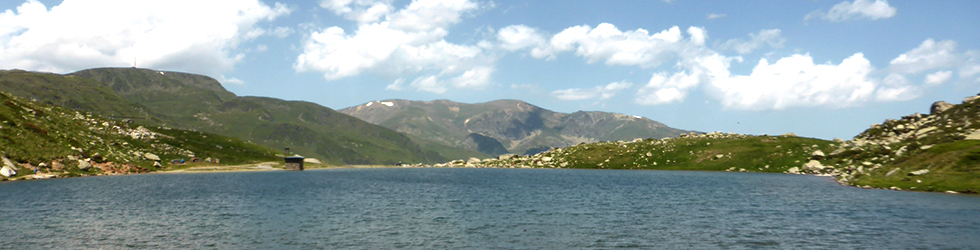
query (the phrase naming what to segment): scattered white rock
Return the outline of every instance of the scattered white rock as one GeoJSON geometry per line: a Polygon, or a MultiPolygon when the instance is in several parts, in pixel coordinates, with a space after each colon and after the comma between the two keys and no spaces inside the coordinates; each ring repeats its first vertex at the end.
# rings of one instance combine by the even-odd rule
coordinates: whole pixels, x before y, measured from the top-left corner
{"type": "Polygon", "coordinates": [[[1,168],[0,169],[0,175],[5,176],[3,177],[8,177],[16,175],[17,173],[14,169],[6,165],[5,165],[1,168]]]}
{"type": "Polygon", "coordinates": [[[918,170],[910,172],[909,175],[912,176],[916,176],[923,175],[929,173],[929,170],[927,169],[921,169],[923,170],[918,170]]]}
{"type": "Polygon", "coordinates": [[[155,161],[161,161],[161,159],[157,155],[150,153],[146,153],[142,156],[148,160],[155,161]]]}
{"type": "Polygon", "coordinates": [[[825,169],[826,167],[822,165],[819,161],[815,160],[812,160],[805,164],[804,164],[803,168],[804,170],[815,171],[820,171],[825,169]]]}
{"type": "Polygon", "coordinates": [[[78,168],[81,170],[87,170],[93,166],[87,161],[83,160],[78,160],[78,168]]]}
{"type": "Polygon", "coordinates": [[[800,174],[800,169],[797,167],[793,167],[789,169],[785,172],[787,173],[792,174],[800,174]]]}
{"type": "Polygon", "coordinates": [[[823,159],[825,156],[824,152],[823,152],[820,150],[815,150],[811,155],[811,159],[823,159]]]}
{"type": "Polygon", "coordinates": [[[899,168],[895,168],[893,169],[888,172],[887,172],[885,176],[890,176],[894,174],[899,171],[899,168]]]}

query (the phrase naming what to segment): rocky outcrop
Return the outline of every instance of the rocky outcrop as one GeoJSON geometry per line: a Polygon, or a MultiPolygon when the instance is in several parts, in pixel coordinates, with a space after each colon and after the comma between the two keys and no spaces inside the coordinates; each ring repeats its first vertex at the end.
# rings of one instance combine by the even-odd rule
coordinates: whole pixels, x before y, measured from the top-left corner
{"type": "Polygon", "coordinates": [[[930,115],[934,115],[944,111],[952,107],[953,107],[953,105],[944,101],[937,101],[931,105],[930,111],[930,115]]]}

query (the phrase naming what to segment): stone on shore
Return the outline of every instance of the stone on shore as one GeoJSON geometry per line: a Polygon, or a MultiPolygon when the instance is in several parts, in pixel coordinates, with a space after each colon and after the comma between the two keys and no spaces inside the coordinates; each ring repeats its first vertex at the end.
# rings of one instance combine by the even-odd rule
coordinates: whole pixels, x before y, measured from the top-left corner
{"type": "Polygon", "coordinates": [[[0,169],[0,175],[4,176],[5,177],[10,177],[16,175],[17,173],[14,169],[9,166],[5,165],[1,168],[0,169]]]}
{"type": "Polygon", "coordinates": [[[498,160],[506,160],[518,157],[516,154],[502,154],[502,155],[497,156],[498,160]]]}
{"type": "Polygon", "coordinates": [[[9,167],[15,169],[16,169],[16,165],[6,157],[2,157],[2,166],[5,167],[9,167]]]}
{"type": "Polygon", "coordinates": [[[800,170],[799,167],[793,167],[789,169],[785,172],[787,173],[792,174],[800,174],[800,170]]]}
{"type": "Polygon", "coordinates": [[[819,161],[815,160],[812,160],[805,164],[804,165],[803,169],[805,170],[812,171],[820,171],[825,169],[826,167],[822,165],[819,161]]]}
{"type": "Polygon", "coordinates": [[[92,168],[92,164],[87,161],[82,160],[78,160],[78,168],[83,171],[92,168]]]}

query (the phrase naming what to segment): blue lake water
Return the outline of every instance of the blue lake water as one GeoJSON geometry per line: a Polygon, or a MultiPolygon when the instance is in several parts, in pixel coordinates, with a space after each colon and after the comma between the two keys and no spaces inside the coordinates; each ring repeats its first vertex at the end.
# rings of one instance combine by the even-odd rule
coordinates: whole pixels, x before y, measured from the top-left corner
{"type": "Polygon", "coordinates": [[[980,248],[980,196],[856,189],[838,185],[828,178],[792,175],[708,172],[514,169],[333,169],[296,172],[265,172],[137,175],[77,178],[0,183],[0,248],[19,249],[215,248],[228,249],[586,249],[631,248],[682,249],[904,249],[980,248]]]}

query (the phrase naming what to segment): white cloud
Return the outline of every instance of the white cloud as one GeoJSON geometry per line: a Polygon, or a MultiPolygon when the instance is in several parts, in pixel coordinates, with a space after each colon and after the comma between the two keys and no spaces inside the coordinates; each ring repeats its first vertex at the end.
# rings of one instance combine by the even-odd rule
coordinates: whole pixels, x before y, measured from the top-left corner
{"type": "Polygon", "coordinates": [[[731,108],[752,110],[771,109],[777,110],[792,107],[811,107],[816,106],[845,107],[866,101],[875,89],[875,83],[870,74],[875,70],[868,60],[861,53],[857,53],[837,64],[815,64],[809,55],[798,55],[782,58],[770,65],[766,59],[762,59],[749,75],[715,75],[711,83],[713,89],[720,95],[723,105],[731,108]]]}
{"type": "Polygon", "coordinates": [[[622,81],[618,82],[614,82],[603,86],[598,86],[586,89],[576,88],[552,91],[551,95],[558,99],[570,101],[593,99],[605,100],[614,97],[618,91],[630,88],[633,84],[626,81],[622,81]]]}
{"type": "Polygon", "coordinates": [[[723,18],[727,16],[728,15],[724,14],[710,13],[712,14],[708,14],[706,18],[710,20],[711,19],[716,19],[723,18]]]}
{"type": "MultiPolygon", "coordinates": [[[[444,94],[450,87],[480,89],[488,86],[493,72],[495,59],[487,53],[487,45],[463,45],[450,43],[445,40],[450,26],[459,22],[463,14],[477,10],[481,7],[475,2],[467,0],[415,0],[400,10],[394,11],[389,1],[354,0],[322,1],[321,6],[358,23],[357,28],[351,32],[335,26],[311,32],[304,42],[302,54],[298,58],[293,68],[298,72],[313,71],[322,72],[327,80],[334,80],[369,73],[414,78],[409,85],[419,90],[444,94]]],[[[389,85],[388,89],[400,90],[404,83],[389,85]]]]}
{"type": "Polygon", "coordinates": [[[608,23],[603,23],[593,28],[586,25],[569,27],[550,38],[549,43],[535,49],[543,53],[532,54],[537,58],[552,58],[559,53],[573,51],[577,55],[587,59],[587,63],[603,62],[607,65],[619,65],[649,67],[654,67],[675,58],[681,53],[687,53],[687,48],[702,46],[707,36],[703,28],[695,27],[688,28],[687,32],[690,38],[685,40],[679,28],[675,26],[651,35],[647,30],[641,29],[626,31],[621,31],[613,25],[608,23]]]}
{"type": "Polygon", "coordinates": [[[926,76],[926,84],[932,86],[936,85],[940,85],[948,81],[952,76],[952,71],[940,71],[933,73],[926,76]]]}
{"type": "Polygon", "coordinates": [[[781,30],[777,29],[768,29],[766,30],[761,30],[757,33],[753,34],[749,34],[750,39],[747,41],[740,39],[731,39],[727,41],[720,46],[720,49],[727,50],[733,50],[741,54],[747,54],[767,44],[773,48],[782,48],[786,39],[781,36],[781,30]]]}
{"type": "Polygon", "coordinates": [[[531,55],[536,58],[547,58],[552,60],[555,59],[553,50],[546,46],[547,41],[541,33],[535,29],[522,25],[512,25],[500,29],[497,34],[497,38],[500,43],[501,48],[510,51],[514,51],[529,48],[531,48],[531,55]]]}
{"type": "Polygon", "coordinates": [[[276,37],[281,38],[285,38],[294,33],[294,29],[287,27],[276,27],[272,32],[276,37]]]}
{"type": "Polygon", "coordinates": [[[956,51],[956,42],[950,40],[946,40],[937,42],[931,39],[927,39],[918,47],[900,55],[890,62],[890,67],[893,72],[905,74],[914,74],[934,69],[951,67],[960,62],[961,56],[956,51]]]}
{"type": "Polygon", "coordinates": [[[884,19],[892,17],[896,14],[897,10],[888,4],[887,0],[856,0],[852,2],[844,1],[833,6],[829,11],[825,12],[819,10],[812,12],[805,17],[805,20],[816,18],[820,18],[826,20],[834,22],[839,22],[856,18],[867,18],[873,20],[884,19]]]}
{"type": "Polygon", "coordinates": [[[277,2],[273,7],[256,0],[221,2],[185,0],[161,1],[140,1],[118,0],[95,1],[67,0],[49,9],[37,0],[29,0],[18,7],[16,11],[8,10],[0,14],[0,63],[3,67],[63,73],[94,67],[131,67],[135,58],[139,67],[186,71],[213,76],[226,83],[241,82],[235,78],[227,79],[221,74],[231,71],[246,55],[238,50],[242,43],[267,33],[257,25],[289,14],[292,10],[277,2]]]}

